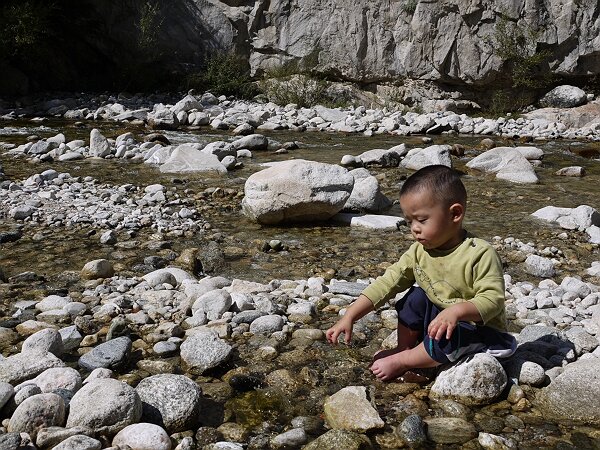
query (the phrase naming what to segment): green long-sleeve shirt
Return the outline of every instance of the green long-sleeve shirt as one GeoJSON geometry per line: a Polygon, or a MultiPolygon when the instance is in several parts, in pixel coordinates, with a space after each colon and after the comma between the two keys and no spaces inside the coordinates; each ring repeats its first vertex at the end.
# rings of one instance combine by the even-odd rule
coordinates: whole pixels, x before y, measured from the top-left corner
{"type": "Polygon", "coordinates": [[[427,250],[417,241],[404,253],[398,262],[389,267],[383,275],[379,277],[362,292],[371,300],[376,308],[399,293],[407,289],[416,282],[426,293],[428,297],[438,308],[442,309],[460,302],[468,301],[474,304],[480,314],[485,325],[506,332],[506,325],[504,283],[502,264],[498,255],[491,245],[484,240],[469,235],[455,248],[448,250],[427,250]]]}

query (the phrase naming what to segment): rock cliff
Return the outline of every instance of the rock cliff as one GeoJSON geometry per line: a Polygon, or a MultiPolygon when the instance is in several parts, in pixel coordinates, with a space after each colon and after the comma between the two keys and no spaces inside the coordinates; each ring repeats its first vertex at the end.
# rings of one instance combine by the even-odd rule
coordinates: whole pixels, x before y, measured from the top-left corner
{"type": "MultiPolygon", "coordinates": [[[[410,79],[424,80],[464,90],[510,85],[510,52],[518,51],[527,56],[542,55],[533,69],[540,74],[555,73],[562,81],[581,82],[600,73],[600,4],[595,0],[500,0],[492,2],[481,0],[373,0],[361,2],[346,0],[184,0],[177,2],[126,0],[99,2],[83,0],[87,7],[78,8],[93,18],[85,33],[70,40],[80,44],[72,48],[56,45],[55,53],[63,55],[51,60],[63,66],[73,65],[73,53],[85,53],[94,69],[87,67],[89,73],[102,74],[116,86],[115,71],[136,58],[151,63],[144,71],[159,67],[172,73],[199,70],[210,54],[233,51],[247,61],[253,75],[261,76],[266,70],[288,64],[297,64],[339,80],[364,84],[394,82],[410,79]],[[515,48],[504,48],[511,38],[515,48]],[[145,47],[140,45],[140,38],[146,39],[145,47]]],[[[74,76],[78,69],[72,68],[68,74],[74,76]]],[[[48,79],[38,76],[42,85],[48,79]]],[[[81,22],[81,18],[73,18],[73,23],[81,22]]],[[[132,73],[142,73],[138,66],[132,73]]]]}

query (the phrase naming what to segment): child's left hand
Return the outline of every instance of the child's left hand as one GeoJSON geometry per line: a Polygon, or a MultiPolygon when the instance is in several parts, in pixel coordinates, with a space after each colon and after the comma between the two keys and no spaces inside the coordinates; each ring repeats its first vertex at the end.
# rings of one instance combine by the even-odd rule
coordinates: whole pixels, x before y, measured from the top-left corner
{"type": "Polygon", "coordinates": [[[450,339],[452,334],[458,323],[459,319],[455,306],[451,306],[444,309],[429,323],[428,332],[429,337],[436,340],[440,340],[445,335],[446,339],[450,339]]]}

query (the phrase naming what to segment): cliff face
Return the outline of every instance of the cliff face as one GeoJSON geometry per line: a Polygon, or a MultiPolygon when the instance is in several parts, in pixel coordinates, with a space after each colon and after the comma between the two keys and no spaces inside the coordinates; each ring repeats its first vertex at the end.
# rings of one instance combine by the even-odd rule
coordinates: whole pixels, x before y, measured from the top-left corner
{"type": "Polygon", "coordinates": [[[486,84],[495,80],[503,69],[503,62],[494,46],[499,22],[504,21],[508,31],[514,26],[527,38],[530,52],[545,50],[550,56],[548,60],[550,69],[566,78],[600,73],[600,4],[595,0],[574,1],[558,0],[503,0],[491,2],[483,0],[422,0],[415,2],[404,0],[378,0],[366,2],[361,6],[350,0],[325,1],[319,0],[264,1],[254,2],[252,12],[247,14],[250,43],[249,59],[255,72],[288,59],[306,57],[318,51],[318,69],[355,81],[379,81],[405,77],[462,84],[486,84]]]}
{"type": "MultiPolygon", "coordinates": [[[[90,56],[88,72],[100,75],[99,80],[112,80],[112,88],[119,84],[113,74],[133,60],[149,63],[149,68],[173,72],[198,71],[210,53],[232,51],[247,60],[254,75],[260,75],[267,69],[294,62],[338,79],[362,83],[379,83],[412,78],[470,89],[506,83],[510,63],[503,48],[498,48],[498,29],[504,27],[504,34],[520,35],[519,45],[528,54],[542,53],[546,56],[538,68],[542,74],[551,71],[566,80],[583,78],[600,73],[600,3],[596,0],[373,0],[358,3],[350,0],[182,0],[175,2],[132,0],[101,2],[84,0],[85,9],[94,23],[83,35],[72,37],[79,47],[55,49],[55,61],[72,62],[74,50],[87,53],[74,59],[80,61],[90,56]],[[144,34],[149,40],[140,55],[140,39],[144,9],[153,5],[151,20],[146,20],[144,34]]],[[[130,70],[133,74],[146,70],[139,64],[130,70]]],[[[68,82],[73,86],[81,85],[82,77],[68,82]]],[[[68,74],[77,77],[75,68],[68,74]]],[[[38,76],[42,84],[47,79],[38,76]]]]}

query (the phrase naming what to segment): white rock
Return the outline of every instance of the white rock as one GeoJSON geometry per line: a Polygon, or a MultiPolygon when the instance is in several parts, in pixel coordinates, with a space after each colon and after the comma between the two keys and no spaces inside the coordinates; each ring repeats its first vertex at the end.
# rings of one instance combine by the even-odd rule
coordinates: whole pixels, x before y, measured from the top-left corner
{"type": "Polygon", "coordinates": [[[264,224],[273,224],[281,222],[310,221],[329,219],[342,208],[350,196],[354,183],[353,177],[341,166],[301,160],[291,160],[274,164],[269,168],[253,174],[247,180],[245,186],[245,196],[242,202],[243,212],[252,219],[264,224]]]}
{"type": "Polygon", "coordinates": [[[156,450],[171,450],[171,440],[165,430],[157,425],[146,423],[138,423],[129,425],[117,433],[112,442],[112,446],[128,446],[133,449],[156,450]]]}

